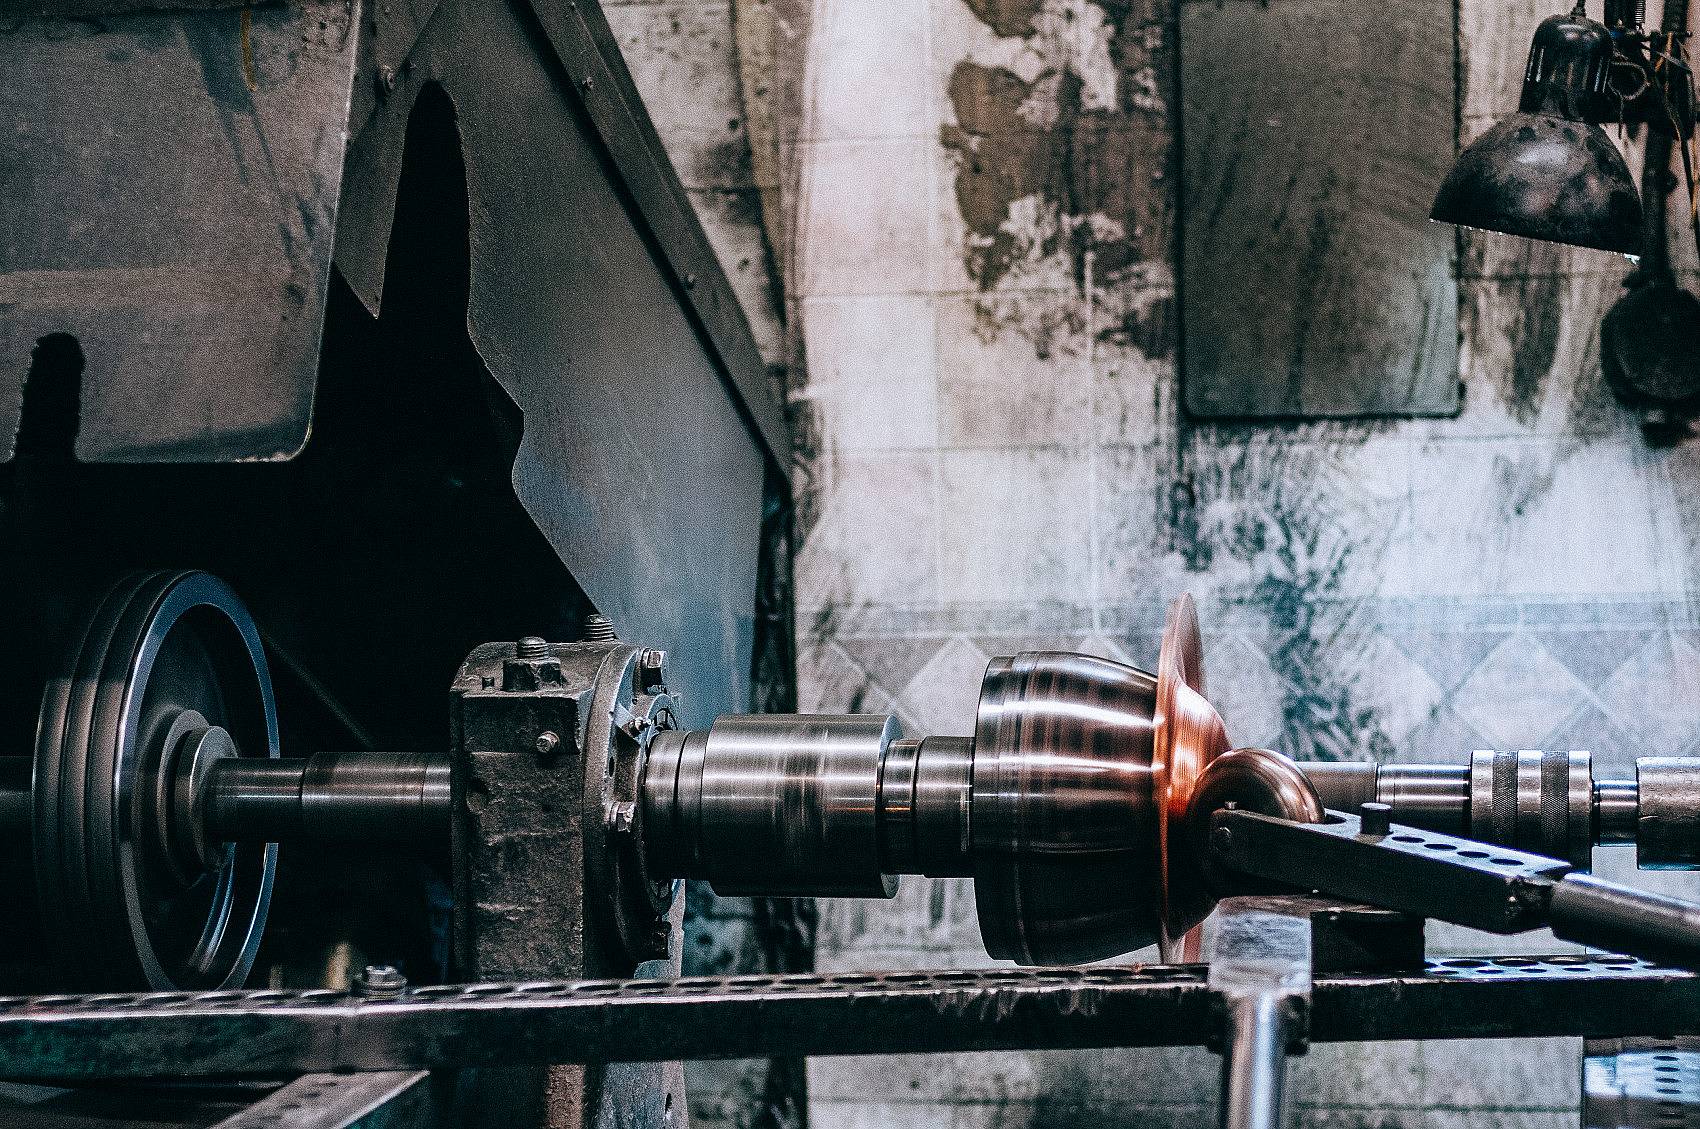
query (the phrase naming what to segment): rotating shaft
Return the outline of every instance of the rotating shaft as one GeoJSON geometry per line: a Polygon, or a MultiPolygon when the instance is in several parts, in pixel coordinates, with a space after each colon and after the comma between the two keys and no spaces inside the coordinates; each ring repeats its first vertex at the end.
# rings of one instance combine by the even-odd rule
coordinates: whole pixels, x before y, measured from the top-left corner
{"type": "Polygon", "coordinates": [[[1371,762],[1320,762],[1301,765],[1328,808],[1355,812],[1365,801],[1387,804],[1393,821],[1556,857],[1585,868],[1593,845],[1635,843],[1640,867],[1652,869],[1686,869],[1700,866],[1700,758],[1644,757],[1636,761],[1636,779],[1594,779],[1590,755],[1579,752],[1476,752],[1467,764],[1378,765],[1371,762]]]}
{"type": "Polygon", "coordinates": [[[441,754],[377,752],[324,752],[305,759],[226,758],[211,767],[199,807],[207,839],[218,842],[271,842],[328,846],[382,846],[442,853],[448,849],[452,813],[449,758],[441,754]]]}
{"type": "MultiPolygon", "coordinates": [[[[184,780],[174,803],[163,814],[173,836],[209,844],[239,843],[388,848],[438,855],[448,851],[452,813],[449,758],[443,753],[323,752],[307,758],[283,759],[227,756],[214,760],[196,780],[184,780]]],[[[0,757],[0,841],[27,840],[31,832],[32,786],[29,757],[0,757]]]]}
{"type": "MultiPolygon", "coordinates": [[[[890,896],[896,875],[972,876],[983,853],[1012,849],[989,833],[983,813],[1001,797],[990,793],[986,763],[973,737],[901,738],[894,720],[877,715],[723,717],[709,732],[671,732],[653,746],[641,793],[645,847],[652,873],[707,880],[723,893],[780,896],[890,896]]],[[[1667,869],[1700,866],[1700,758],[1641,757],[1635,779],[1594,779],[1588,753],[1478,752],[1465,764],[1383,764],[1368,762],[1308,762],[1299,765],[1327,808],[1356,813],[1366,801],[1389,805],[1391,821],[1553,857],[1585,870],[1594,845],[1636,843],[1642,867],[1667,869]]],[[[1077,781],[1060,788],[1068,751],[1060,749],[1047,764],[1038,754],[1027,757],[1028,780],[1051,790],[1058,803],[1082,817],[1104,797],[1077,781]]]]}

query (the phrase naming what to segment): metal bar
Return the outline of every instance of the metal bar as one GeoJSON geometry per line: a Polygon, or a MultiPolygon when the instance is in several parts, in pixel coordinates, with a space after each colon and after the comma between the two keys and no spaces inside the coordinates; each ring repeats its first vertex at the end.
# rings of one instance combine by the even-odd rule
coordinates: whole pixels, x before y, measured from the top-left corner
{"type": "Polygon", "coordinates": [[[438,1122],[430,1085],[431,1075],[427,1070],[346,1074],[309,1074],[288,1083],[246,1109],[217,1123],[212,1129],[427,1129],[438,1122]]]}
{"type": "Polygon", "coordinates": [[[1555,936],[1586,945],[1636,951],[1651,958],[1686,967],[1700,967],[1700,905],[1595,879],[1587,875],[1573,874],[1562,879],[1553,890],[1548,910],[1555,936]]]}
{"type": "Polygon", "coordinates": [[[1330,811],[1327,823],[1303,824],[1250,812],[1224,810],[1215,814],[1210,844],[1216,861],[1230,871],[1396,910],[1498,933],[1516,933],[1546,924],[1545,892],[1572,868],[1555,859],[1398,824],[1384,832],[1361,832],[1359,817],[1330,811]]]}
{"type": "Polygon", "coordinates": [[[1219,1105],[1221,1129],[1279,1129],[1282,1119],[1286,1059],[1290,1049],[1303,1052],[1312,976],[1312,924],[1310,914],[1297,904],[1283,912],[1281,902],[1250,898],[1233,898],[1222,902],[1208,970],[1209,985],[1225,1004],[1226,1029],[1223,1040],[1222,1096],[1219,1105]]]}
{"type": "Polygon", "coordinates": [[[1287,1036],[1286,1015],[1282,999],[1274,993],[1254,993],[1230,999],[1227,1012],[1228,1027],[1224,1046],[1220,1122],[1222,1129],[1278,1129],[1282,1122],[1287,1036]]]}
{"type": "MultiPolygon", "coordinates": [[[[1219,1028],[1202,968],[1183,966],[1090,967],[632,981],[549,982],[426,987],[393,1001],[367,1000],[328,990],[0,998],[0,1077],[34,1080],[178,1076],[233,1077],[582,1061],[622,1061],[1159,1045],[1203,1045],[1219,1028]]],[[[1700,977],[1623,958],[1558,957],[1442,961],[1406,974],[1320,977],[1313,986],[1310,1037],[1322,1041],[1700,1033],[1700,977]]]]}

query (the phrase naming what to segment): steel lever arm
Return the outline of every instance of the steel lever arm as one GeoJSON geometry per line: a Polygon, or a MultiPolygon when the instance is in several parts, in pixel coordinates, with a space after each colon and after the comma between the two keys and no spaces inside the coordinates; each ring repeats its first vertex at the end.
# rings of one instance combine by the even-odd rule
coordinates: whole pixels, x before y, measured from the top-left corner
{"type": "Polygon", "coordinates": [[[1556,937],[1611,952],[1628,952],[1664,964],[1700,969],[1700,905],[1599,880],[1584,874],[1575,873],[1565,876],[1552,891],[1549,903],[1550,924],[1556,937]]]}
{"type": "Polygon", "coordinates": [[[1549,925],[1564,939],[1700,969],[1700,906],[1575,874],[1568,864],[1552,859],[1397,824],[1380,833],[1365,833],[1357,817],[1329,811],[1326,823],[1305,824],[1230,808],[1213,814],[1209,844],[1210,862],[1230,872],[1502,934],[1518,933],[1549,925]]]}

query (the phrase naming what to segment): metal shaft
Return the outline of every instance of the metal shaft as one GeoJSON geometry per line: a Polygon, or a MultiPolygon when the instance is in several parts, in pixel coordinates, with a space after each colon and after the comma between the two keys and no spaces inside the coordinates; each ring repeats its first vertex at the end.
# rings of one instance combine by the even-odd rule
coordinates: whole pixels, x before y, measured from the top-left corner
{"type": "Polygon", "coordinates": [[[212,766],[203,807],[207,836],[214,841],[304,843],[323,845],[379,845],[436,854],[448,850],[451,814],[448,758],[441,754],[373,752],[347,753],[329,752],[302,759],[226,758],[212,766]]]}
{"type": "Polygon", "coordinates": [[[32,782],[33,758],[21,756],[0,757],[0,843],[27,840],[30,833],[33,810],[32,782]]]}
{"type": "Polygon", "coordinates": [[[1356,812],[1367,801],[1390,805],[1392,821],[1565,859],[1585,868],[1593,845],[1636,843],[1639,866],[1660,869],[1684,869],[1700,866],[1700,758],[1639,757],[1635,779],[1594,779],[1588,753],[1476,752],[1467,765],[1379,765],[1372,762],[1314,762],[1301,765],[1329,809],[1356,812]]]}
{"type": "Polygon", "coordinates": [[[654,874],[709,880],[723,895],[810,896],[892,896],[897,874],[972,875],[969,847],[970,789],[974,742],[966,738],[901,739],[895,720],[879,715],[751,715],[720,718],[709,732],[665,732],[653,741],[641,783],[642,824],[648,864],[654,874]]]}
{"type": "Polygon", "coordinates": [[[1683,967],[1700,968],[1700,905],[1595,879],[1587,875],[1566,875],[1552,890],[1549,905],[1550,922],[1556,937],[1613,952],[1624,952],[1683,967]]]}
{"type": "Polygon", "coordinates": [[[1222,1129],[1281,1129],[1287,1042],[1284,1000],[1274,992],[1260,992],[1230,998],[1227,1002],[1227,1030],[1224,1044],[1220,1122],[1222,1129]]]}

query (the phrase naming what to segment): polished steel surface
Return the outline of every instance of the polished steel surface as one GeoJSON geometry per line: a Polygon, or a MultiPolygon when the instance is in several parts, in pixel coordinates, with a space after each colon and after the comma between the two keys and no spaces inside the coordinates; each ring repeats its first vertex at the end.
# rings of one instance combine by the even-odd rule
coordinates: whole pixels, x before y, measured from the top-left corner
{"type": "Polygon", "coordinates": [[[1639,790],[1637,780],[1608,779],[1594,782],[1593,791],[1594,833],[1596,841],[1601,844],[1622,844],[1635,842],[1638,837],[1639,805],[1639,790]]]}
{"type": "Polygon", "coordinates": [[[451,813],[448,758],[440,754],[373,752],[327,752],[309,758],[246,763],[246,759],[226,759],[211,767],[204,804],[207,837],[216,841],[307,843],[322,845],[403,847],[434,854],[447,850],[451,813]]]}
{"type": "Polygon", "coordinates": [[[1344,811],[1356,811],[1365,802],[1380,802],[1378,795],[1380,765],[1372,761],[1325,761],[1321,762],[1302,762],[1301,766],[1327,808],[1344,811]]]}
{"type": "Polygon", "coordinates": [[[1700,866],[1700,758],[1644,757],[1637,761],[1638,801],[1637,856],[1640,867],[1652,869],[1690,869],[1700,866]]]}
{"type": "Polygon", "coordinates": [[[1158,882],[1159,944],[1164,960],[1198,960],[1202,937],[1197,931],[1210,907],[1209,894],[1191,882],[1177,883],[1171,841],[1176,829],[1185,819],[1194,784],[1211,760],[1230,748],[1222,720],[1206,697],[1201,638],[1192,599],[1184,593],[1170,604],[1158,662],[1153,755],[1158,832],[1158,882]]]}
{"type": "Polygon", "coordinates": [[[933,736],[925,739],[906,739],[892,742],[880,780],[879,820],[882,865],[887,874],[921,874],[933,877],[967,877],[973,874],[971,829],[974,744],[970,738],[933,736]]]}
{"type": "Polygon", "coordinates": [[[708,737],[707,731],[667,730],[654,736],[639,776],[639,824],[648,870],[654,875],[680,878],[702,873],[701,836],[702,772],[708,737]]]}
{"type": "Polygon", "coordinates": [[[1591,758],[1586,752],[1478,751],[1471,755],[1467,835],[1479,840],[1558,857],[1580,867],[1588,866],[1593,842],[1593,800],[1591,758]]]}
{"type": "Polygon", "coordinates": [[[1282,1001],[1272,994],[1250,994],[1233,998],[1226,1004],[1227,1022],[1222,1074],[1222,1095],[1218,1124],[1224,1129],[1279,1129],[1283,1122],[1286,1055],[1282,1001]]]}
{"type": "MultiPolygon", "coordinates": [[[[1445,765],[1387,765],[1379,766],[1375,801],[1391,806],[1396,821],[1410,822],[1432,830],[1461,834],[1466,833],[1469,795],[1468,767],[1445,765]]],[[[1358,810],[1354,806],[1343,810],[1358,810]]]]}
{"type": "Polygon", "coordinates": [[[1591,845],[1640,843],[1640,865],[1649,869],[1693,867],[1700,844],[1700,757],[1639,757],[1637,779],[1594,779],[1588,753],[1476,752],[1468,764],[1376,764],[1372,762],[1307,762],[1300,764],[1328,808],[1351,812],[1370,799],[1390,805],[1396,822],[1551,854],[1585,867],[1591,845]]]}
{"type": "MultiPolygon", "coordinates": [[[[667,777],[672,776],[672,819],[686,819],[683,838],[696,848],[655,868],[658,875],[707,879],[721,895],[892,896],[897,879],[882,872],[877,814],[882,761],[900,731],[894,719],[875,715],[773,715],[722,716],[699,745],[701,758],[687,764],[682,754],[693,746],[688,738],[653,752],[644,773],[654,781],[641,789],[646,804],[665,798],[667,777]]],[[[662,810],[653,822],[665,822],[671,816],[662,810]]]]}
{"type": "Polygon", "coordinates": [[[1157,680],[1133,667],[1086,655],[1051,652],[1028,652],[991,663],[982,688],[974,744],[972,834],[977,915],[988,954],[1029,964],[1071,963],[1119,955],[1148,944],[1157,938],[1158,813],[1153,751],[1157,680]]]}

